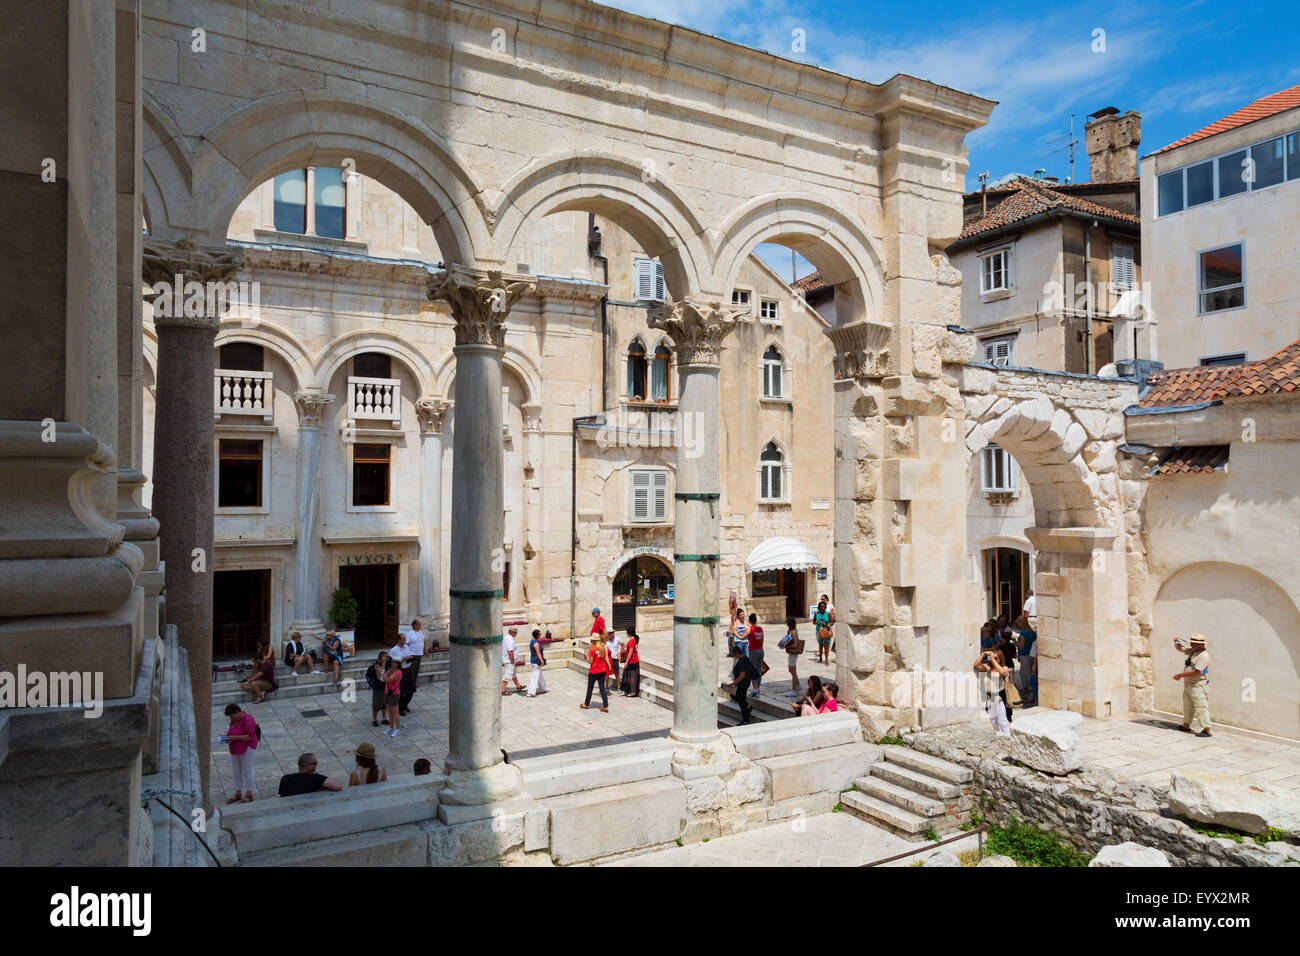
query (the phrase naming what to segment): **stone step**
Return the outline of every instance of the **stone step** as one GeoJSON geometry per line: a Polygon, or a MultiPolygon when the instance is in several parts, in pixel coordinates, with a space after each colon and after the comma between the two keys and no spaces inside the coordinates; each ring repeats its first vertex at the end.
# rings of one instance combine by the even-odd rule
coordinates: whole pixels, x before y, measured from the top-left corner
{"type": "Polygon", "coordinates": [[[871,776],[879,777],[887,782],[935,800],[952,802],[961,799],[962,791],[960,786],[907,768],[887,760],[872,766],[871,776]]]}
{"type": "MultiPolygon", "coordinates": [[[[646,666],[647,662],[642,660],[642,695],[671,711],[673,704],[673,689],[671,668],[655,665],[655,672],[648,672],[646,666]],[[651,679],[654,687],[653,698],[649,692],[651,679]]],[[[776,720],[794,716],[793,712],[760,698],[751,698],[751,722],[776,720]]],[[[719,726],[739,726],[742,716],[739,706],[729,698],[719,697],[719,726]]],[[[567,662],[570,669],[585,676],[588,672],[588,663],[582,657],[576,657],[567,662]]]]}
{"type": "Polygon", "coordinates": [[[908,769],[954,784],[967,784],[973,779],[973,772],[962,765],[900,745],[885,746],[885,759],[908,769]]]}
{"type": "MultiPolygon", "coordinates": [[[[333,684],[331,675],[307,675],[293,679],[278,679],[279,687],[268,695],[268,700],[325,695],[339,692],[342,685],[333,684]]],[[[240,689],[236,683],[231,689],[218,692],[214,690],[211,705],[223,707],[230,703],[245,704],[255,700],[250,693],[240,689]]],[[[449,676],[449,669],[445,664],[441,667],[423,668],[417,680],[417,687],[422,687],[438,681],[446,681],[449,676]]],[[[364,672],[353,677],[356,682],[354,688],[359,700],[368,699],[371,691],[364,681],[364,672]]],[[[340,674],[343,679],[354,675],[340,674]]]]}
{"type": "Polygon", "coordinates": [[[920,840],[924,831],[935,825],[931,818],[919,815],[856,790],[850,790],[839,795],[842,809],[868,822],[909,839],[920,840]]]}
{"type": "Polygon", "coordinates": [[[945,816],[948,807],[943,803],[887,781],[874,775],[856,778],[854,785],[859,791],[880,801],[888,803],[917,815],[933,818],[945,816]]]}

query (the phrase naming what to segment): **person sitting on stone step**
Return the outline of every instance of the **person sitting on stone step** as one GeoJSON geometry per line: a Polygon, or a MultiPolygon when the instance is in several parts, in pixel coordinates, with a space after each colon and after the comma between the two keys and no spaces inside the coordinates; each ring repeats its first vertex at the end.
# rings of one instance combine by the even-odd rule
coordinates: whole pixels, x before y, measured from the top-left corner
{"type": "Polygon", "coordinates": [[[301,639],[301,632],[293,631],[285,647],[284,654],[284,664],[291,668],[288,677],[298,677],[297,671],[300,666],[305,667],[313,674],[319,674],[320,672],[316,665],[314,657],[311,651],[307,650],[301,639]]]}

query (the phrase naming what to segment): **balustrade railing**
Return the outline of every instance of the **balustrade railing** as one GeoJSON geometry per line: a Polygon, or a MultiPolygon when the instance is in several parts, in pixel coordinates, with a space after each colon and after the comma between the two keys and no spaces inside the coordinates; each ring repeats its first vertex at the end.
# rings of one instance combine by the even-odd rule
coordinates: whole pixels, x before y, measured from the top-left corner
{"type": "Polygon", "coordinates": [[[214,412],[215,416],[230,415],[260,416],[268,425],[273,421],[273,376],[272,372],[214,369],[214,412]]]}
{"type": "Polygon", "coordinates": [[[400,380],[394,379],[351,376],[348,379],[348,410],[350,417],[356,420],[374,420],[400,423],[400,380]]]}

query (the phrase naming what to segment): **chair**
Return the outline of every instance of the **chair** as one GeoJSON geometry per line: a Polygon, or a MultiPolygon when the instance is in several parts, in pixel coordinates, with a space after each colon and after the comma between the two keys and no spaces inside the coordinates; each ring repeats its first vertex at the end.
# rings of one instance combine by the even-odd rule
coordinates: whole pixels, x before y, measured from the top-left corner
{"type": "Polygon", "coordinates": [[[243,647],[243,651],[254,651],[257,647],[263,636],[261,623],[247,622],[240,627],[243,647]]]}
{"type": "Polygon", "coordinates": [[[221,624],[220,641],[220,653],[225,654],[239,653],[240,648],[240,628],[238,624],[233,623],[221,624]]]}

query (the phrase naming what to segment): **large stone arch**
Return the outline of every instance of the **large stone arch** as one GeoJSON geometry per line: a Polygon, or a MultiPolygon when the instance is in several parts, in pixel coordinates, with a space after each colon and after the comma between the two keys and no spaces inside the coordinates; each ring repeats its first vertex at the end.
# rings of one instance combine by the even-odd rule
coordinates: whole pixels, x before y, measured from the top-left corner
{"type": "Polygon", "coordinates": [[[360,353],[376,352],[388,355],[402,363],[416,381],[416,394],[410,397],[412,401],[429,394],[436,379],[436,370],[424,355],[398,335],[381,329],[361,329],[336,337],[319,355],[315,364],[316,373],[313,377],[315,388],[326,390],[334,376],[347,360],[360,353]]]}
{"type": "Polygon", "coordinates": [[[870,235],[860,224],[816,195],[807,194],[760,195],[741,206],[722,224],[713,277],[715,287],[726,292],[734,286],[745,261],[759,243],[776,242],[796,249],[817,267],[825,283],[836,287],[837,324],[882,317],[884,259],[870,235]]]}
{"type": "Polygon", "coordinates": [[[482,202],[483,185],[455,157],[450,145],[419,119],[372,101],[335,92],[294,90],[258,99],[229,113],[201,134],[200,145],[190,160],[189,204],[183,212],[169,208],[169,230],[215,245],[223,244],[235,208],[254,187],[277,174],[299,166],[320,165],[342,166],[350,159],[357,172],[381,182],[402,196],[432,229],[446,262],[473,263],[490,245],[482,202]]]}
{"type": "Polygon", "coordinates": [[[527,226],[552,213],[576,210],[592,212],[605,217],[627,231],[649,257],[661,259],[672,299],[696,293],[708,273],[712,252],[705,230],[691,205],[655,170],[652,174],[638,161],[595,150],[581,150],[576,153],[537,160],[516,172],[504,186],[494,232],[500,260],[510,267],[515,261],[515,251],[527,226]]]}
{"type": "Polygon", "coordinates": [[[142,112],[141,147],[142,152],[141,189],[142,212],[152,235],[170,239],[171,206],[183,204],[183,197],[188,196],[192,182],[191,155],[180,127],[166,107],[147,91],[141,91],[142,112]]]}
{"type": "Polygon", "coordinates": [[[289,367],[294,377],[291,387],[286,389],[290,394],[315,383],[314,364],[304,344],[288,329],[265,322],[248,324],[247,320],[236,320],[221,323],[214,346],[219,349],[222,345],[240,341],[256,343],[278,355],[289,367]]]}
{"type": "MultiPolygon", "coordinates": [[[[539,365],[532,356],[508,342],[503,346],[502,357],[502,367],[516,374],[525,391],[525,404],[538,403],[544,399],[541,370],[539,365]]],[[[454,386],[456,366],[455,353],[449,350],[437,364],[434,372],[433,385],[433,394],[444,396],[449,400],[454,400],[454,386]]]]}

